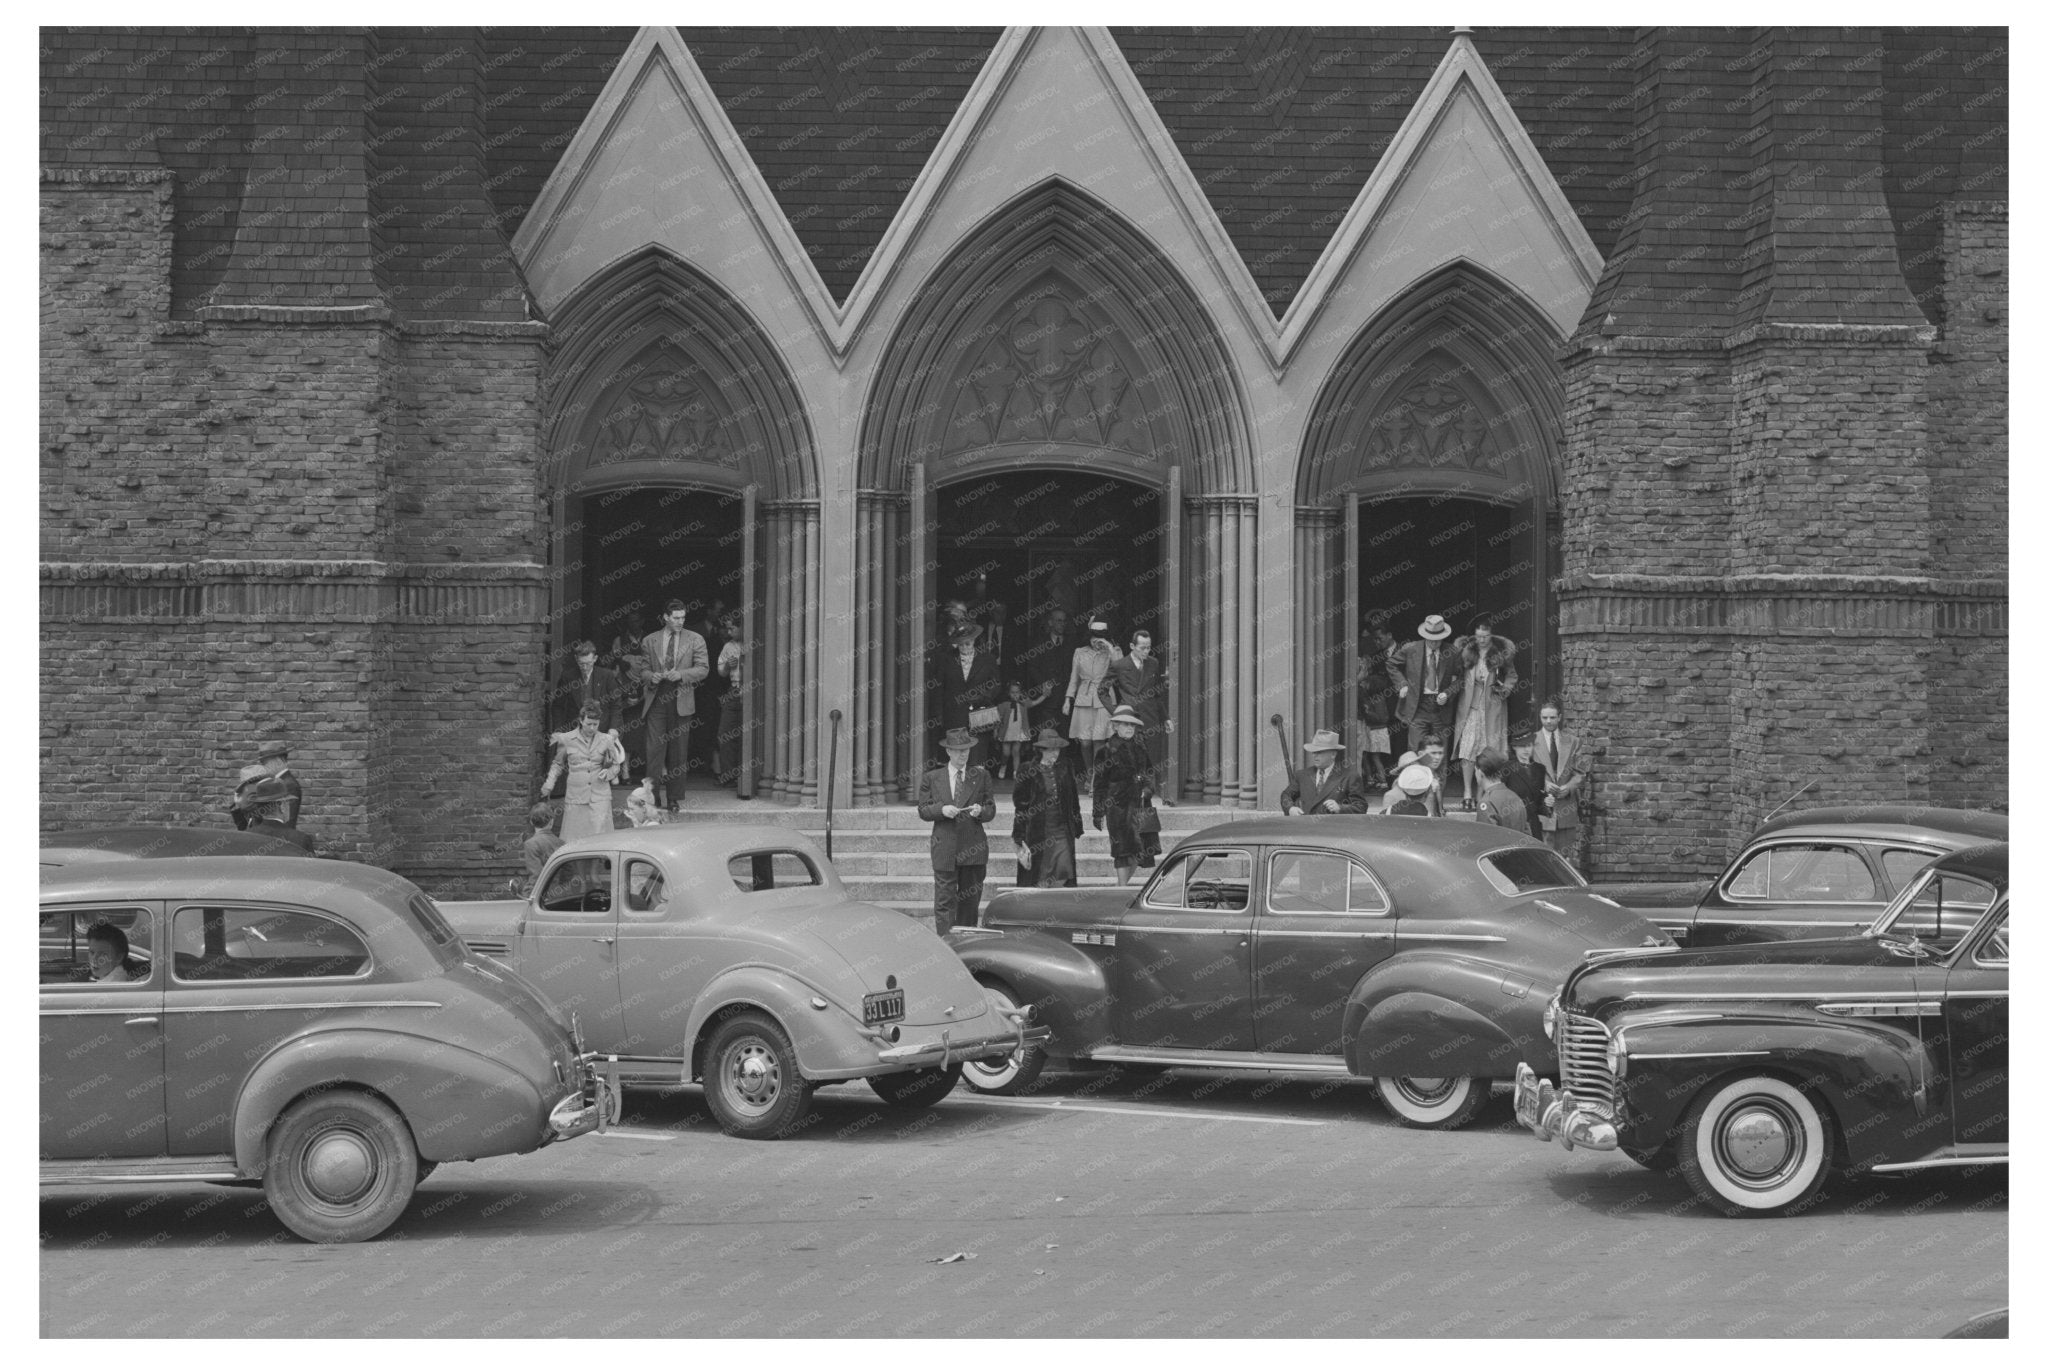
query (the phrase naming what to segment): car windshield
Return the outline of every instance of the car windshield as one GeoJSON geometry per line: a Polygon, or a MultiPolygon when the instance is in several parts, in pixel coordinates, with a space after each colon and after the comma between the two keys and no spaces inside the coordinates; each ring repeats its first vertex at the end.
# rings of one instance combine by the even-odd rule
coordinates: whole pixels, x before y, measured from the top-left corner
{"type": "Polygon", "coordinates": [[[1873,936],[1915,939],[1944,957],[1967,937],[1996,899],[1996,890],[1987,883],[1952,872],[1930,868],[1913,881],[1892,901],[1867,932],[1873,936]]]}
{"type": "Polygon", "coordinates": [[[1478,862],[1488,881],[1504,894],[1517,895],[1542,890],[1579,887],[1586,884],[1556,851],[1546,847],[1524,847],[1503,850],[1482,856],[1478,862]]]}

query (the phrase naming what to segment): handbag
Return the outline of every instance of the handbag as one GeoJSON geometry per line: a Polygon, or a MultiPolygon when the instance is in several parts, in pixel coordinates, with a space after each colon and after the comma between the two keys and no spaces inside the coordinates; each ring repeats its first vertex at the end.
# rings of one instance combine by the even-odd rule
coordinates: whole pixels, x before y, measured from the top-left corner
{"type": "Polygon", "coordinates": [[[968,728],[972,730],[993,729],[998,725],[1000,718],[1000,708],[995,706],[974,708],[968,712],[968,728]]]}
{"type": "Polygon", "coordinates": [[[1160,830],[1160,821],[1157,809],[1149,801],[1134,812],[1132,823],[1134,832],[1138,834],[1158,834],[1160,830]]]}

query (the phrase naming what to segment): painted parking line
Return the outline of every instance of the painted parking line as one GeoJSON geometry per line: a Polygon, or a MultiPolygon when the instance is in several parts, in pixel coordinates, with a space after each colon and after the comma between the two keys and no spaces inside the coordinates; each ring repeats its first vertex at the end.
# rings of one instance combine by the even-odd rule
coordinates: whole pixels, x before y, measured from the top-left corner
{"type": "Polygon", "coordinates": [[[671,1133],[663,1133],[615,1126],[592,1134],[593,1136],[658,1141],[676,1141],[676,1135],[671,1133]]]}
{"type": "Polygon", "coordinates": [[[1100,1113],[1227,1122],[1243,1122],[1300,1126],[1325,1126],[1325,1121],[1276,1116],[1225,1114],[1175,1108],[1125,1106],[1055,1100],[1040,1100],[1000,1097],[978,1097],[971,1099],[948,1098],[947,1107],[977,1105],[1001,1108],[1022,1108],[1085,1113],[1100,1113]]]}

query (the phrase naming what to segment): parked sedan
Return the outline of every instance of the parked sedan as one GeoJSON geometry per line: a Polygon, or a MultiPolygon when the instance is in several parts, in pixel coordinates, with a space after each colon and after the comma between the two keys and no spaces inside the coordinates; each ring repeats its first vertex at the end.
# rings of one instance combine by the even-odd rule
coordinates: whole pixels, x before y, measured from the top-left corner
{"type": "Polygon", "coordinates": [[[1641,888],[1599,888],[1653,920],[1688,948],[1831,937],[1857,933],[1868,927],[1894,895],[1930,862],[1948,852],[2007,840],[2010,822],[2003,814],[1918,805],[1828,806],[1784,814],[1764,822],[1722,874],[1708,883],[1673,887],[1663,895],[1645,894],[1641,888]]]}
{"type": "Polygon", "coordinates": [[[1028,1039],[1021,1012],[998,1007],[935,934],[915,920],[849,898],[835,871],[809,836],[781,826],[703,822],[614,831],[574,840],[554,854],[527,901],[445,902],[441,908],[474,950],[503,959],[578,1021],[590,1045],[608,1058],[625,1086],[669,1087],[701,1080],[710,1109],[726,1133],[752,1138],[777,1138],[801,1127],[816,1086],[863,1078],[886,1103],[926,1107],[951,1092],[966,1062],[1005,1060],[1028,1039]]]}
{"type": "Polygon", "coordinates": [[[950,939],[974,976],[1007,1005],[1027,1005],[1051,1038],[1011,1059],[969,1064],[966,1076],[975,1089],[1003,1095],[1031,1086],[1048,1059],[1375,1077],[1380,1098],[1399,1119],[1414,1126],[1452,1128],[1467,1123],[1520,1061],[1548,1074],[1555,1063],[1540,1023],[1543,1003],[1569,970],[1595,954],[1676,946],[1654,925],[1590,890],[1556,853],[1527,836],[1472,822],[1385,817],[1261,818],[1209,827],[1181,842],[1144,887],[1011,891],[991,901],[980,928],[955,930],[950,939]]]}
{"type": "Polygon", "coordinates": [[[211,857],[119,860],[44,870],[40,902],[40,1153],[43,1184],[168,1182],[261,1183],[273,1213],[298,1236],[321,1242],[374,1238],[404,1212],[416,1185],[439,1163],[523,1152],[597,1128],[603,1109],[599,1080],[574,1047],[569,1029],[523,981],[467,953],[424,893],[396,874],[355,864],[298,858],[211,857]]]}
{"type": "Polygon", "coordinates": [[[1730,1215],[1789,1214],[1805,1209],[1844,1174],[2006,1163],[2010,1149],[2008,846],[1977,846],[1935,860],[1910,881],[1867,933],[1851,938],[1719,948],[1596,963],[1573,974],[1547,1012],[1562,1062],[1561,1089],[1521,1067],[1516,1082],[1516,1116],[1539,1136],[1572,1147],[1622,1151],[1648,1167],[1675,1166],[1703,1201],[1730,1215]]]}

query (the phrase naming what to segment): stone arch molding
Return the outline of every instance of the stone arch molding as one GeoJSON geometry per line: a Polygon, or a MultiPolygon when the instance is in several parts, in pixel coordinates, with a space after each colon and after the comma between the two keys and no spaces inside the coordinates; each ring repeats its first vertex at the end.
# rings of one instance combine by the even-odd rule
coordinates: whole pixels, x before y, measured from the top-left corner
{"type": "Polygon", "coordinates": [[[753,485],[768,499],[808,499],[817,497],[818,465],[811,425],[787,364],[765,333],[733,298],[709,277],[659,247],[650,247],[596,275],[558,311],[555,349],[542,380],[547,485],[563,489],[685,481],[736,491],[753,485]]]}
{"type": "Polygon", "coordinates": [[[1251,443],[1241,384],[1209,315],[1175,268],[1113,209],[1057,178],[1022,195],[961,243],[936,270],[900,324],[873,381],[860,436],[859,486],[901,491],[913,465],[926,465],[933,483],[1004,467],[1071,467],[1110,472],[1152,486],[1164,486],[1169,468],[1180,468],[1188,495],[1249,491],[1253,482],[1251,443]]]}

